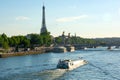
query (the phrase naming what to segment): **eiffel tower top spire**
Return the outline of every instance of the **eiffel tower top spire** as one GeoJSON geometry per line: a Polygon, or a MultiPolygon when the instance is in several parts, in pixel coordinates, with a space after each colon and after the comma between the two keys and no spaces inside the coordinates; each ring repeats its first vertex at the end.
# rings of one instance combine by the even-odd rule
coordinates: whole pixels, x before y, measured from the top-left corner
{"type": "Polygon", "coordinates": [[[42,12],[42,23],[41,32],[40,33],[48,32],[47,31],[45,18],[45,7],[43,3],[42,12]]]}

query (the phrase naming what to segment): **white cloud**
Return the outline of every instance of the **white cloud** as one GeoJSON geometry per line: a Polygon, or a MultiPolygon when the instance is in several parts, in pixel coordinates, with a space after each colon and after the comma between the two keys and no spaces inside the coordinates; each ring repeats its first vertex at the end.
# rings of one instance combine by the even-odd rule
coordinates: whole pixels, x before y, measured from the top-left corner
{"type": "Polygon", "coordinates": [[[16,20],[32,20],[28,17],[23,16],[20,16],[16,17],[16,20]]]}
{"type": "Polygon", "coordinates": [[[57,22],[70,22],[78,20],[83,19],[88,17],[88,15],[84,15],[80,16],[70,17],[67,17],[56,19],[57,22]]]}

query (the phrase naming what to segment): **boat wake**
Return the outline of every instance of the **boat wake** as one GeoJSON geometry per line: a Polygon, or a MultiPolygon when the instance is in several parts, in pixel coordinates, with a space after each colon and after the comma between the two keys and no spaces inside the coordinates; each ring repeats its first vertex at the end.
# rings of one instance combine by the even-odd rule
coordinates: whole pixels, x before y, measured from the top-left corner
{"type": "Polygon", "coordinates": [[[6,77],[4,77],[2,78],[1,76],[0,80],[57,80],[67,72],[67,70],[63,69],[49,69],[51,70],[46,70],[42,71],[29,73],[21,74],[16,74],[10,75],[6,77]]]}
{"type": "Polygon", "coordinates": [[[53,69],[49,70],[41,71],[42,72],[32,74],[32,75],[37,76],[39,76],[41,80],[55,80],[60,79],[58,78],[62,76],[69,70],[63,69],[53,69]]]}

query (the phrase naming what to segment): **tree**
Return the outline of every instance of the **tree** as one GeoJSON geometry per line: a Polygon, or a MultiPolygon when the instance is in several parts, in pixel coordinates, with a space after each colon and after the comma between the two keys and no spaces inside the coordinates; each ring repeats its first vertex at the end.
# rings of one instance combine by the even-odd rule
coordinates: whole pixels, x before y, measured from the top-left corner
{"type": "Polygon", "coordinates": [[[3,41],[3,39],[1,35],[0,36],[0,47],[2,47],[3,41]]]}
{"type": "Polygon", "coordinates": [[[9,46],[13,47],[14,43],[13,39],[12,38],[8,38],[9,46]]]}
{"type": "Polygon", "coordinates": [[[8,39],[5,33],[4,32],[1,36],[5,42],[8,42],[8,39]]]}
{"type": "Polygon", "coordinates": [[[6,35],[6,34],[3,33],[1,36],[2,40],[1,38],[2,42],[2,47],[6,50],[9,48],[8,39],[6,35]]]}
{"type": "Polygon", "coordinates": [[[50,45],[52,42],[52,35],[51,37],[50,32],[43,32],[45,33],[41,33],[40,35],[42,39],[44,45],[46,46],[50,46],[50,45]]]}
{"type": "Polygon", "coordinates": [[[10,49],[9,48],[9,46],[7,42],[3,42],[2,47],[6,50],[10,49]]]}
{"type": "Polygon", "coordinates": [[[55,43],[60,44],[63,42],[61,37],[56,37],[55,39],[55,43]]]}
{"type": "Polygon", "coordinates": [[[41,36],[38,34],[29,34],[30,38],[30,40],[29,38],[31,46],[38,46],[43,45],[43,41],[41,36]]]}
{"type": "Polygon", "coordinates": [[[30,40],[26,39],[24,39],[22,43],[23,43],[24,47],[25,48],[30,47],[30,40]]]}
{"type": "Polygon", "coordinates": [[[17,36],[12,36],[11,39],[9,39],[10,42],[9,43],[10,45],[16,47],[14,46],[19,45],[20,41],[19,37],[17,36]]]}

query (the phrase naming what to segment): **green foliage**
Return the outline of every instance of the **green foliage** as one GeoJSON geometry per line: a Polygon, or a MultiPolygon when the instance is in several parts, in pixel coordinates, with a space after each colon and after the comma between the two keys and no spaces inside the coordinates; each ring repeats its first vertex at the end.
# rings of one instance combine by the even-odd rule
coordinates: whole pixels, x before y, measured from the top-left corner
{"type": "Polygon", "coordinates": [[[56,37],[55,39],[55,43],[60,44],[63,42],[61,37],[56,37]]]}
{"type": "Polygon", "coordinates": [[[3,42],[2,47],[6,50],[10,49],[9,48],[9,46],[7,42],[3,42]]]}
{"type": "MultiPolygon", "coordinates": [[[[71,44],[91,44],[89,45],[93,44],[96,44],[96,41],[91,39],[85,39],[80,37],[76,37],[72,36],[74,37],[70,37],[69,42],[71,44]]],[[[62,42],[62,37],[60,36],[61,37],[57,37],[56,36],[55,41],[57,44],[61,44],[63,41],[62,42]]],[[[65,39],[65,43],[68,43],[68,39],[65,39]]]]}
{"type": "Polygon", "coordinates": [[[25,38],[22,42],[22,43],[24,46],[24,48],[26,48],[30,46],[30,40],[29,40],[25,38]]]}
{"type": "Polygon", "coordinates": [[[52,40],[51,36],[49,32],[46,32],[39,35],[40,34],[29,34],[30,38],[28,38],[25,36],[19,36],[21,35],[17,36],[7,37],[6,34],[2,33],[4,34],[0,35],[0,47],[3,47],[4,49],[8,49],[10,45],[10,47],[15,47],[16,51],[18,51],[18,48],[27,48],[31,46],[31,47],[38,46],[44,46],[42,45],[46,46],[50,46],[52,42],[52,40]]]}
{"type": "Polygon", "coordinates": [[[37,34],[29,34],[28,36],[30,41],[31,47],[38,46],[44,46],[42,45],[46,46],[50,46],[50,45],[52,42],[51,36],[49,32],[46,32],[44,33],[39,34],[41,35],[37,34]]]}
{"type": "Polygon", "coordinates": [[[52,42],[52,35],[51,37],[50,32],[43,32],[45,33],[41,33],[40,35],[43,42],[43,45],[47,46],[51,46],[50,45],[52,42]]]}
{"type": "Polygon", "coordinates": [[[4,41],[7,42],[8,42],[8,38],[7,38],[6,34],[2,33],[4,34],[1,35],[4,41]]]}
{"type": "MultiPolygon", "coordinates": [[[[53,40],[53,39],[49,32],[45,32],[43,33],[39,34],[41,35],[37,34],[28,34],[26,38],[26,36],[19,36],[21,35],[17,36],[7,37],[6,34],[2,33],[4,34],[0,35],[0,46],[4,48],[4,49],[8,49],[10,45],[10,47],[15,47],[17,52],[19,47],[20,49],[20,47],[23,48],[33,47],[34,48],[36,46],[50,46],[52,44],[53,40]]],[[[71,44],[91,44],[89,45],[93,44],[97,44],[95,40],[90,39],[86,39],[79,37],[73,37],[75,36],[68,38],[70,39],[66,39],[64,41],[62,40],[66,37],[62,38],[60,35],[60,37],[56,37],[54,40],[56,44],[64,44],[63,42],[68,43],[67,41],[69,40],[70,45],[71,44]]]]}
{"type": "Polygon", "coordinates": [[[2,47],[6,50],[9,48],[8,39],[6,35],[6,34],[3,33],[0,38],[1,43],[0,43],[2,47]]]}
{"type": "Polygon", "coordinates": [[[43,41],[40,35],[38,34],[29,34],[30,38],[30,41],[31,45],[39,45],[37,46],[42,45],[43,45],[43,41]]]}
{"type": "Polygon", "coordinates": [[[1,35],[0,36],[0,47],[2,47],[3,41],[3,39],[1,35]]]}
{"type": "Polygon", "coordinates": [[[11,36],[13,37],[9,38],[8,37],[9,45],[13,47],[17,46],[24,47],[29,47],[30,45],[30,40],[28,39],[24,36],[11,36]]]}
{"type": "Polygon", "coordinates": [[[114,45],[112,46],[118,45],[119,47],[120,43],[120,38],[118,37],[113,37],[111,38],[98,38],[94,39],[96,42],[103,46],[110,45],[114,45]]]}

